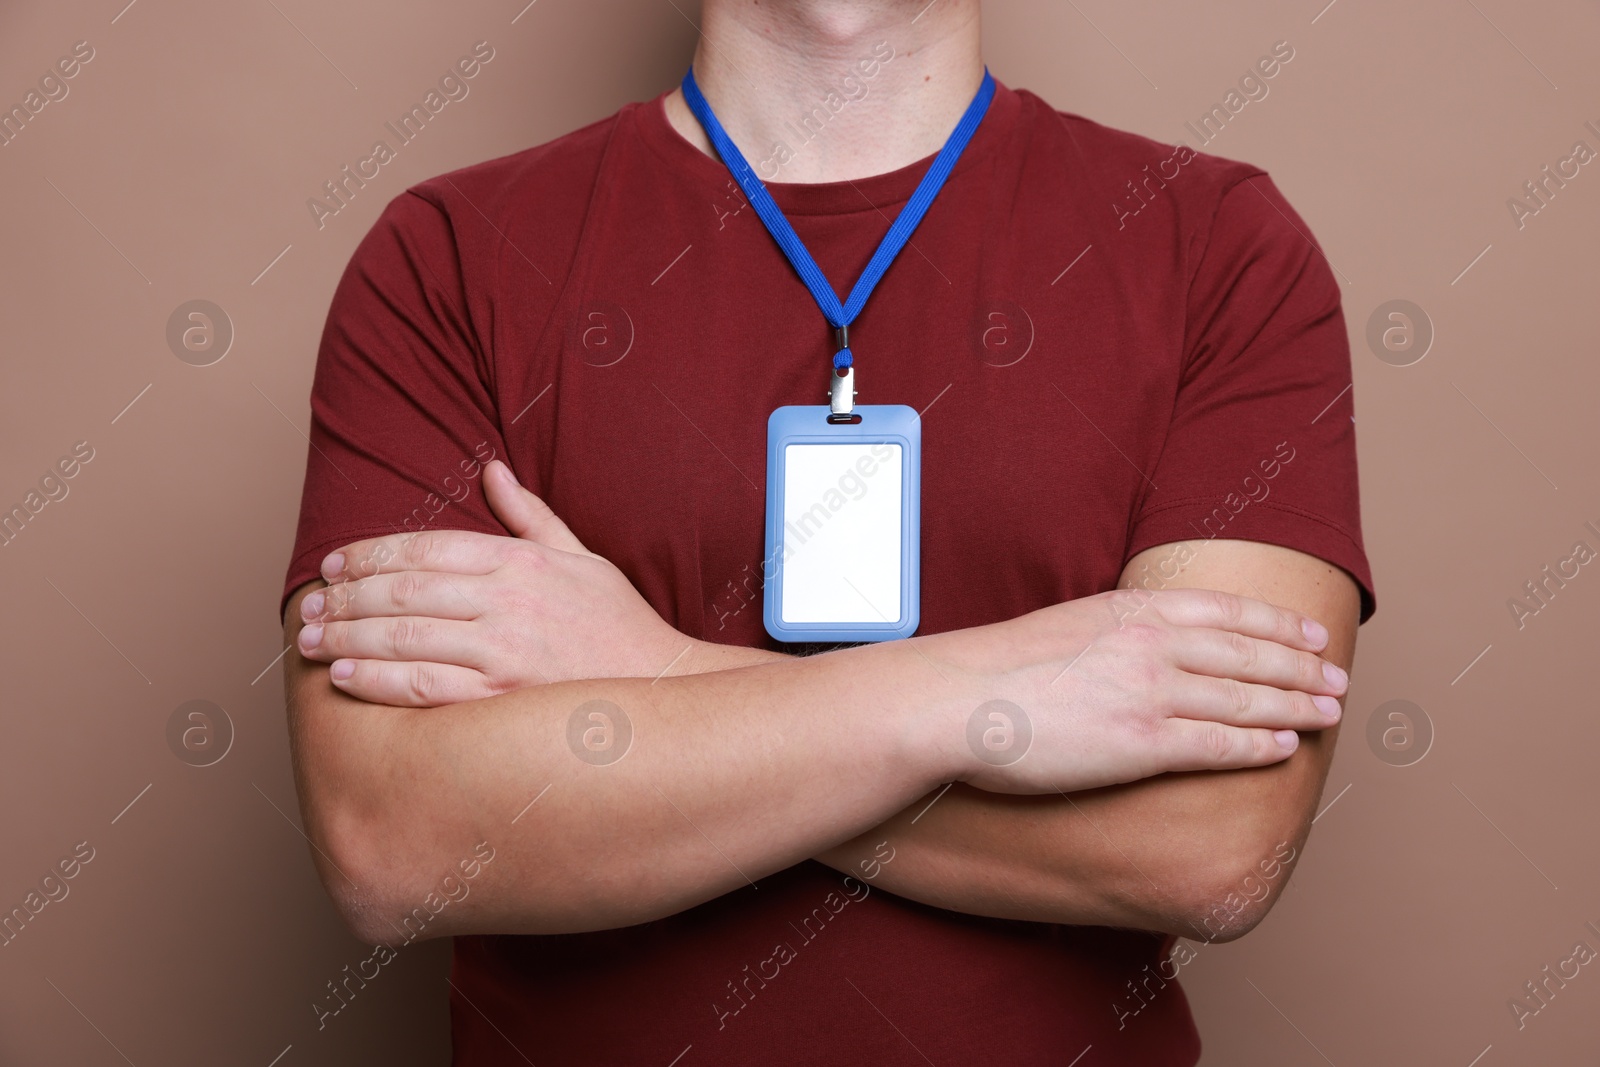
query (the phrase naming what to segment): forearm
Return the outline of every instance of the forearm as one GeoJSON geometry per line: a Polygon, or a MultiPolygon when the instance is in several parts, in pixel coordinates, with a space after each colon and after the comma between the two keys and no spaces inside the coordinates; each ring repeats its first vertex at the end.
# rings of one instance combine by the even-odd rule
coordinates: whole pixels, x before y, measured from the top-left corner
{"type": "Polygon", "coordinates": [[[1139,928],[1207,940],[1237,937],[1258,923],[1287,879],[1282,873],[1267,879],[1260,864],[1302,848],[1333,740],[1330,732],[1306,737],[1290,761],[1267,768],[1165,775],[1124,785],[1066,795],[1012,796],[973,790],[959,783],[918,800],[880,826],[815,858],[860,878],[885,841],[894,851],[894,863],[872,868],[875,887],[931,905],[970,914],[1048,922],[1139,928]]]}
{"type": "MultiPolygon", "coordinates": [[[[1259,865],[1303,846],[1313,803],[1321,791],[1337,729],[1304,736],[1301,747],[1287,762],[1267,768],[1160,776],[1121,786],[1064,795],[1021,796],[988,792],[958,783],[929,792],[869,831],[812,857],[845,874],[873,878],[873,886],[920,902],[974,915],[1085,925],[1123,926],[1209,939],[1229,939],[1252,927],[1282,884],[1262,876],[1259,865]],[[893,849],[894,864],[881,864],[883,842],[893,849]]],[[[783,652],[696,643],[674,670],[715,670],[784,660],[783,652]]]]}
{"type": "Polygon", "coordinates": [[[935,785],[945,771],[925,747],[908,742],[908,723],[947,695],[948,684],[905,642],[771,664],[659,680],[623,679],[557,683],[433,710],[389,708],[354,700],[331,687],[323,667],[296,658],[289,671],[292,737],[307,828],[322,854],[325,880],[355,927],[377,939],[433,889],[445,871],[485,840],[497,851],[462,902],[445,910],[429,933],[555,932],[613,928],[673,914],[812,856],[881,822],[935,785]],[[623,708],[633,736],[625,756],[607,764],[579,754],[568,741],[575,709],[597,699],[623,708]],[[841,691],[872,715],[840,712],[841,691]]]}

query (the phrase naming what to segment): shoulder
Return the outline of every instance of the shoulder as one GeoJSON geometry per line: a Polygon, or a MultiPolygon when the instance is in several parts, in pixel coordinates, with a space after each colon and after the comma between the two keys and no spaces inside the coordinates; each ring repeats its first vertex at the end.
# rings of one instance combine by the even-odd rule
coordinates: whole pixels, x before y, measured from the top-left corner
{"type": "Polygon", "coordinates": [[[577,239],[610,143],[637,104],[630,104],[610,116],[542,144],[443,173],[414,184],[390,201],[375,227],[426,245],[447,238],[464,257],[473,242],[510,243],[519,249],[529,242],[541,252],[540,261],[577,239]]]}
{"type": "Polygon", "coordinates": [[[490,209],[506,210],[514,206],[527,207],[554,197],[556,209],[574,199],[587,197],[615,131],[636,105],[630,104],[617,113],[540,145],[444,173],[413,185],[406,193],[446,209],[465,200],[494,217],[490,209]]]}
{"type": "Polygon", "coordinates": [[[1104,124],[1079,114],[1055,108],[1034,93],[1020,89],[1028,137],[1028,154],[1076,200],[1088,200],[1092,217],[1097,215],[1114,230],[1131,228],[1134,220],[1153,235],[1152,216],[1166,219],[1168,234],[1174,229],[1191,240],[1205,240],[1225,201],[1262,198],[1248,192],[1254,186],[1277,198],[1264,167],[1200,150],[1192,134],[1168,141],[1104,124]]]}
{"type": "Polygon", "coordinates": [[[389,201],[351,255],[334,298],[334,313],[344,323],[363,316],[376,320],[392,315],[395,306],[426,307],[453,320],[481,351],[488,351],[497,326],[495,307],[512,297],[521,313],[536,320],[555,306],[580,247],[594,191],[619,124],[628,121],[632,103],[611,116],[540,145],[436,175],[407,188],[389,201]]]}
{"type": "Polygon", "coordinates": [[[1147,165],[1154,171],[1164,162],[1166,172],[1180,174],[1185,180],[1180,194],[1192,199],[1215,200],[1237,183],[1266,171],[1261,166],[1199,150],[1191,134],[1168,141],[1109,126],[1074,112],[1057,109],[1030,91],[1020,90],[1036,136],[1056,142],[1082,163],[1082,176],[1122,184],[1142,176],[1147,165]]]}

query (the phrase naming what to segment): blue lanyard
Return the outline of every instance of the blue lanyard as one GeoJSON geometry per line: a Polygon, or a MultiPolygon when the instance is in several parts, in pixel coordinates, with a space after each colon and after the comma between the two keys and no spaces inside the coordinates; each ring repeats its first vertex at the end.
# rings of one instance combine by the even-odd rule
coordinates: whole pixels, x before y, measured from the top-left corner
{"type": "MultiPolygon", "coordinates": [[[[776,203],[721,125],[697,85],[691,67],[682,80],[682,95],[743,193],[811,293],[828,322],[846,339],[845,330],[862,310],[871,292],[921,221],[984,117],[995,91],[995,82],[986,67],[979,89],[947,141],[890,228],[852,290],[847,302],[843,304],[776,203]]],[[[852,366],[852,354],[846,342],[833,358],[836,372],[852,366]]]]}

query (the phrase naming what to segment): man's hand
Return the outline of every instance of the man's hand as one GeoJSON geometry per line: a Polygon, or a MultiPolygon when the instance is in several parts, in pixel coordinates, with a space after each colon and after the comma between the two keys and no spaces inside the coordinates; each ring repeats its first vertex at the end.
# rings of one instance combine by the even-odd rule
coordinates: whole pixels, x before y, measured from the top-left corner
{"type": "Polygon", "coordinates": [[[1318,731],[1338,723],[1346,673],[1317,655],[1330,637],[1323,626],[1299,612],[1228,593],[1185,589],[1156,592],[1117,590],[1048,607],[1002,623],[920,639],[926,655],[943,664],[952,683],[974,696],[960,722],[936,721],[937,744],[963,743],[979,761],[965,759],[962,780],[981,789],[1005,793],[1036,794],[1121,784],[1168,772],[1267,766],[1285,760],[1299,745],[1298,731],[1318,731]]]}
{"type": "Polygon", "coordinates": [[[343,691],[370,703],[412,707],[432,707],[486,697],[537,684],[590,678],[654,677],[692,643],[663,621],[613,564],[588,550],[542,500],[522,487],[498,459],[487,465],[483,481],[490,507],[515,538],[447,530],[398,535],[358,542],[329,555],[321,570],[329,586],[303,599],[298,647],[306,658],[331,663],[330,679],[343,691]]]}

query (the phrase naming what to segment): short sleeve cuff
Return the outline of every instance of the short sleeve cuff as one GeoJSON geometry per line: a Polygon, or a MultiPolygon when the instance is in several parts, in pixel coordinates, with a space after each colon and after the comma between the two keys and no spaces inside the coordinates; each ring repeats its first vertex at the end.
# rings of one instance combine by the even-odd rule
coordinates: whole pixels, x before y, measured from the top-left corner
{"type": "Polygon", "coordinates": [[[1362,544],[1342,526],[1303,509],[1270,501],[1252,502],[1218,529],[1214,501],[1196,499],[1170,503],[1144,513],[1136,522],[1128,544],[1127,560],[1150,547],[1182,541],[1191,543],[1219,538],[1273,544],[1317,557],[1346,571],[1358,585],[1361,600],[1360,623],[1366,622],[1375,612],[1376,603],[1371,569],[1362,544]]]}

